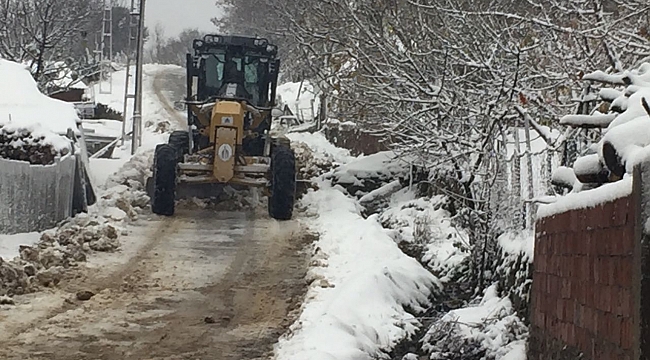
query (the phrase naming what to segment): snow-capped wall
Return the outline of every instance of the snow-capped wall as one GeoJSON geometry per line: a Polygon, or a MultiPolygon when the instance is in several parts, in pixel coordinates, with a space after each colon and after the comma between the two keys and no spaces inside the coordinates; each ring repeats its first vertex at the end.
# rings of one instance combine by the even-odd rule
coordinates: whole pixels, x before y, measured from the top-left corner
{"type": "Polygon", "coordinates": [[[641,198],[637,192],[605,202],[595,207],[574,209],[543,218],[537,223],[534,250],[534,271],[531,295],[531,327],[528,360],[567,359],[617,359],[634,358],[634,349],[638,344],[638,313],[634,305],[640,301],[638,288],[643,284],[639,276],[641,263],[637,258],[637,237],[636,228],[638,220],[637,205],[641,198]]]}

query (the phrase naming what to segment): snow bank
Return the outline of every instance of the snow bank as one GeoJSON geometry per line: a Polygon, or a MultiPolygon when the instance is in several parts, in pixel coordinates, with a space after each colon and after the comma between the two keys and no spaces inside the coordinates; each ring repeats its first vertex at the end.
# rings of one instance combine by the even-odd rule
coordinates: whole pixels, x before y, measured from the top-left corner
{"type": "Polygon", "coordinates": [[[76,130],[78,118],[77,112],[72,104],[49,98],[41,93],[27,68],[23,65],[5,60],[0,59],[0,106],[0,126],[5,133],[9,133],[25,131],[31,133],[33,138],[40,139],[41,144],[52,146],[57,151],[62,151],[70,148],[70,141],[59,135],[65,135],[69,129],[76,130]]]}
{"type": "Polygon", "coordinates": [[[311,225],[320,232],[320,237],[316,244],[308,279],[311,283],[299,320],[291,327],[289,335],[282,338],[276,348],[277,360],[307,359],[315,360],[377,358],[415,331],[419,325],[418,320],[404,309],[422,310],[433,290],[440,286],[439,281],[415,260],[403,254],[374,217],[365,220],[360,214],[357,204],[338,190],[326,184],[320,184],[321,189],[306,195],[302,203],[318,215],[311,225]]]}
{"type": "Polygon", "coordinates": [[[389,208],[380,215],[380,221],[384,227],[391,230],[391,236],[403,249],[410,248],[410,253],[415,256],[421,256],[420,260],[424,263],[445,282],[453,277],[451,273],[466,259],[469,254],[468,250],[469,238],[465,232],[455,228],[452,224],[450,214],[444,207],[447,200],[445,196],[435,196],[431,198],[416,198],[413,192],[404,189],[394,195],[389,208]]]}

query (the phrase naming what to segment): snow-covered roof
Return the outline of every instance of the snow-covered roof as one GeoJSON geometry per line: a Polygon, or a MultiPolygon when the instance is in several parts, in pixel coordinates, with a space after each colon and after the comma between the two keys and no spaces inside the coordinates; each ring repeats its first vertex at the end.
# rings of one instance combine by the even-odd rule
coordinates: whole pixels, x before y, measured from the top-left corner
{"type": "Polygon", "coordinates": [[[70,129],[76,130],[76,124],[78,116],[73,104],[68,103],[50,98],[40,92],[37,85],[26,66],[5,60],[0,59],[0,124],[5,130],[18,129],[27,129],[35,136],[45,137],[47,141],[56,148],[69,148],[69,141],[55,134],[64,135],[70,129]]]}

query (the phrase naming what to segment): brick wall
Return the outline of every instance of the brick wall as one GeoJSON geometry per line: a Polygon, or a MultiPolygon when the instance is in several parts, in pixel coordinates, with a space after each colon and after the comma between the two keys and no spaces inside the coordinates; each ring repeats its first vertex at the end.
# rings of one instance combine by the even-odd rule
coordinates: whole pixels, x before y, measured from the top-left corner
{"type": "Polygon", "coordinates": [[[529,360],[564,360],[581,358],[595,360],[638,360],[638,316],[636,311],[640,282],[635,255],[638,251],[637,218],[637,191],[631,195],[590,209],[574,210],[539,220],[536,227],[534,270],[531,294],[531,335],[529,343],[529,360]]]}

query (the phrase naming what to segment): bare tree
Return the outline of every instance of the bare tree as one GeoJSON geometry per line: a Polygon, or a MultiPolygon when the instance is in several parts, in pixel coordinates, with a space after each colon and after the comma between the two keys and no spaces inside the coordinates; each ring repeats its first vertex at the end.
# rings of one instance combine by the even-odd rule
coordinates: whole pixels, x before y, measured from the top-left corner
{"type": "Polygon", "coordinates": [[[56,61],[69,60],[74,54],[78,54],[84,49],[79,49],[84,34],[87,30],[86,26],[92,14],[101,11],[100,4],[95,0],[0,0],[0,56],[16,62],[26,63],[31,67],[34,78],[40,82],[42,77],[47,73],[49,65],[56,61]]]}

